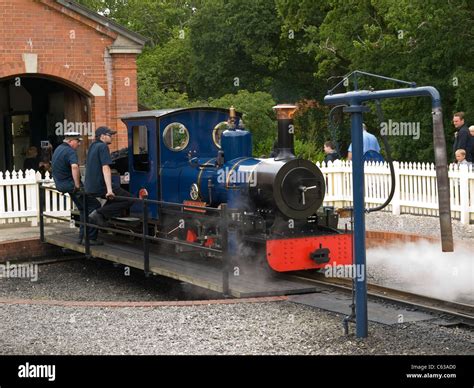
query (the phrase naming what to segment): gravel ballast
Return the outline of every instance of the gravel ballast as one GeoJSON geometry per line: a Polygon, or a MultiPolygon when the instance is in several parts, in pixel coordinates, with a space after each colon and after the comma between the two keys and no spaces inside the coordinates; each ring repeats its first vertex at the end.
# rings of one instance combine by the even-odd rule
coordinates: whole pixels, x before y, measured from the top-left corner
{"type": "MultiPolygon", "coordinates": [[[[367,230],[397,232],[408,233],[427,236],[432,236],[440,238],[440,223],[438,217],[421,216],[405,214],[395,216],[388,212],[379,211],[367,214],[365,218],[367,230]]],[[[454,240],[473,240],[474,246],[474,224],[465,225],[453,219],[452,222],[454,240]]],[[[340,218],[339,227],[344,228],[344,225],[350,220],[347,218],[340,218]]]]}
{"type": "MultiPolygon", "coordinates": [[[[339,354],[356,355],[369,354],[414,354],[474,354],[474,332],[464,328],[438,326],[430,320],[396,324],[391,326],[369,322],[369,338],[355,339],[353,325],[349,336],[343,336],[341,315],[288,301],[260,303],[216,304],[185,306],[135,307],[81,307],[4,303],[0,304],[0,318],[3,330],[0,339],[0,355],[19,354],[161,354],[166,355],[229,354],[291,354],[314,355],[339,354]]],[[[143,272],[132,270],[128,277],[123,266],[115,267],[107,261],[82,259],[58,263],[41,265],[37,283],[26,279],[0,279],[0,299],[15,299],[89,301],[138,301],[216,299],[222,295],[158,276],[145,278],[143,272]]],[[[438,218],[401,216],[401,221],[389,214],[375,213],[367,216],[367,230],[386,230],[431,235],[439,234],[438,218]]],[[[468,239],[472,226],[455,225],[455,232],[468,239]]]]}
{"type": "Polygon", "coordinates": [[[0,279],[0,298],[32,299],[39,300],[97,301],[124,301],[187,300],[214,299],[221,298],[221,294],[161,276],[155,276],[145,277],[143,271],[121,265],[115,265],[108,261],[97,259],[79,259],[69,261],[38,265],[38,280],[12,278],[8,279],[0,279]]]}
{"type": "Polygon", "coordinates": [[[351,335],[347,337],[342,334],[341,316],[289,302],[262,303],[176,307],[142,308],[77,308],[42,306],[4,305],[0,307],[4,331],[0,339],[0,354],[162,354],[166,355],[185,354],[189,355],[206,354],[302,354],[306,355],[349,354],[473,354],[473,334],[465,330],[438,327],[422,322],[389,326],[370,323],[369,328],[369,338],[360,340],[351,335]]]}
{"type": "MultiPolygon", "coordinates": [[[[191,354],[304,354],[473,354],[473,333],[464,329],[440,327],[427,321],[390,326],[374,323],[369,324],[369,339],[359,340],[352,334],[347,337],[342,334],[342,315],[287,301],[258,303],[218,304],[187,306],[164,306],[151,308],[109,307],[71,307],[67,306],[0,304],[0,315],[3,331],[0,341],[0,354],[191,354]]],[[[41,266],[38,282],[21,279],[1,279],[0,284],[0,298],[45,300],[77,300],[138,301],[216,298],[220,295],[164,278],[158,277],[145,278],[140,271],[132,271],[131,276],[123,277],[124,267],[115,268],[108,262],[92,260],[79,260],[41,266]]]]}

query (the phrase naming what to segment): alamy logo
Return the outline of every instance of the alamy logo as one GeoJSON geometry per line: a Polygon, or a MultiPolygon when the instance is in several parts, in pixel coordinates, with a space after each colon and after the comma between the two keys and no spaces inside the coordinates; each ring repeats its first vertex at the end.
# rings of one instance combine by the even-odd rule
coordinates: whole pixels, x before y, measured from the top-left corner
{"type": "Polygon", "coordinates": [[[412,136],[414,140],[418,140],[420,137],[420,122],[400,122],[392,121],[390,118],[388,122],[382,122],[380,131],[381,135],[388,136],[412,136]]]}
{"type": "Polygon", "coordinates": [[[219,169],[217,176],[217,181],[222,184],[246,184],[248,183],[250,187],[255,187],[257,183],[256,180],[256,175],[255,170],[249,171],[245,171],[230,169],[226,167],[225,169],[219,169]]]}
{"type": "Polygon", "coordinates": [[[28,278],[32,281],[38,281],[38,264],[11,264],[7,260],[6,264],[0,264],[0,279],[5,278],[28,278]]]}
{"type": "Polygon", "coordinates": [[[326,277],[347,278],[352,278],[362,282],[365,278],[365,269],[364,265],[358,265],[354,264],[350,265],[338,265],[335,261],[332,265],[328,265],[324,266],[324,273],[326,277]]]}
{"type": "Polygon", "coordinates": [[[46,378],[50,381],[55,381],[55,365],[35,365],[27,363],[23,365],[19,365],[18,370],[18,378],[46,378]]]}
{"type": "Polygon", "coordinates": [[[95,125],[93,122],[71,122],[65,119],[61,122],[55,122],[55,134],[58,136],[63,136],[69,132],[77,132],[81,135],[87,137],[94,137],[95,125]]]}

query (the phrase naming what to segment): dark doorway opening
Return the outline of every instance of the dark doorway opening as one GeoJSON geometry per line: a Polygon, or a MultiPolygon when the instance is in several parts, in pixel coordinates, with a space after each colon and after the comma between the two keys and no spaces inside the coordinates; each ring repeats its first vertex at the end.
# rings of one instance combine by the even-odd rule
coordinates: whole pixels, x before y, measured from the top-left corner
{"type": "MultiPolygon", "coordinates": [[[[52,79],[35,76],[19,76],[9,78],[0,81],[0,149],[6,150],[0,154],[0,171],[26,169],[37,165],[37,170],[45,170],[49,168],[48,161],[54,148],[62,142],[63,138],[60,134],[73,126],[84,129],[91,128],[90,119],[90,110],[91,102],[89,97],[65,84],[52,79]]],[[[87,144],[87,134],[83,134],[84,142],[78,151],[80,160],[84,161],[87,144]]]]}

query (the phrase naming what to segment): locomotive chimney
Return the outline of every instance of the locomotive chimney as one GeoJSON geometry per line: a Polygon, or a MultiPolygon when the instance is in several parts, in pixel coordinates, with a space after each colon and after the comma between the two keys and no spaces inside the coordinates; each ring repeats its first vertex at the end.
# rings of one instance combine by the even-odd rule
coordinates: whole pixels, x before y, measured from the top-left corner
{"type": "Polygon", "coordinates": [[[295,159],[294,150],[294,136],[293,115],[297,108],[295,105],[285,104],[281,104],[273,107],[277,115],[278,127],[278,134],[277,147],[274,151],[275,155],[275,160],[295,159]]]}

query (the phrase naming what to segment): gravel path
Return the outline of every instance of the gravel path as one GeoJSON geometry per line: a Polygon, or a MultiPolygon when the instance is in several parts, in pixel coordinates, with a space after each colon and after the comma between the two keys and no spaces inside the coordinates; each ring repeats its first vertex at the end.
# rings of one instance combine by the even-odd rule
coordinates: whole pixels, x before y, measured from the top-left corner
{"type": "MultiPolygon", "coordinates": [[[[342,316],[300,304],[285,301],[247,304],[215,304],[195,306],[170,306],[151,308],[133,308],[65,307],[61,306],[0,304],[0,319],[2,330],[0,338],[0,354],[216,354],[469,354],[473,354],[474,333],[461,329],[440,327],[426,322],[409,323],[392,326],[370,323],[370,337],[360,341],[353,336],[342,336],[342,316]]],[[[78,260],[55,264],[40,265],[39,281],[4,279],[0,280],[0,298],[60,299],[65,300],[164,300],[216,298],[220,295],[161,277],[145,278],[141,271],[132,271],[130,276],[124,277],[123,267],[115,267],[107,262],[92,260],[78,260]]]]}
{"type": "Polygon", "coordinates": [[[351,354],[473,354],[474,333],[459,329],[450,329],[423,323],[402,324],[393,327],[370,323],[369,327],[370,337],[363,340],[356,339],[353,335],[343,336],[340,316],[289,302],[269,302],[269,303],[148,308],[78,308],[43,306],[0,305],[0,317],[2,321],[3,331],[0,341],[0,354],[164,354],[169,355],[184,354],[188,355],[207,354],[300,354],[306,355],[351,354]]]}
{"type": "MultiPolygon", "coordinates": [[[[0,354],[189,354],[301,354],[305,355],[344,354],[474,354],[474,333],[465,329],[441,327],[426,321],[388,326],[375,323],[369,323],[369,338],[362,340],[355,338],[353,334],[347,337],[342,334],[342,316],[300,304],[285,301],[247,304],[217,304],[194,306],[139,308],[64,307],[60,306],[0,304],[0,319],[2,330],[0,338],[0,354]]],[[[115,267],[109,262],[90,260],[77,260],[67,262],[40,266],[39,280],[33,283],[28,280],[4,279],[0,280],[0,298],[32,298],[37,299],[134,301],[192,299],[213,299],[220,295],[161,277],[144,278],[142,271],[133,271],[126,277],[123,266],[115,267]]],[[[410,216],[393,217],[389,214],[375,213],[367,216],[368,229],[400,231],[422,234],[438,234],[437,218],[410,216]]],[[[468,238],[473,229],[472,225],[466,227],[454,222],[455,234],[468,238]]]]}
{"type": "Polygon", "coordinates": [[[39,265],[38,281],[17,278],[5,279],[0,279],[0,298],[63,300],[90,301],[138,301],[215,299],[222,298],[220,294],[168,278],[160,276],[145,277],[143,271],[121,266],[115,266],[109,262],[97,259],[87,260],[85,258],[71,261],[39,265]]]}

